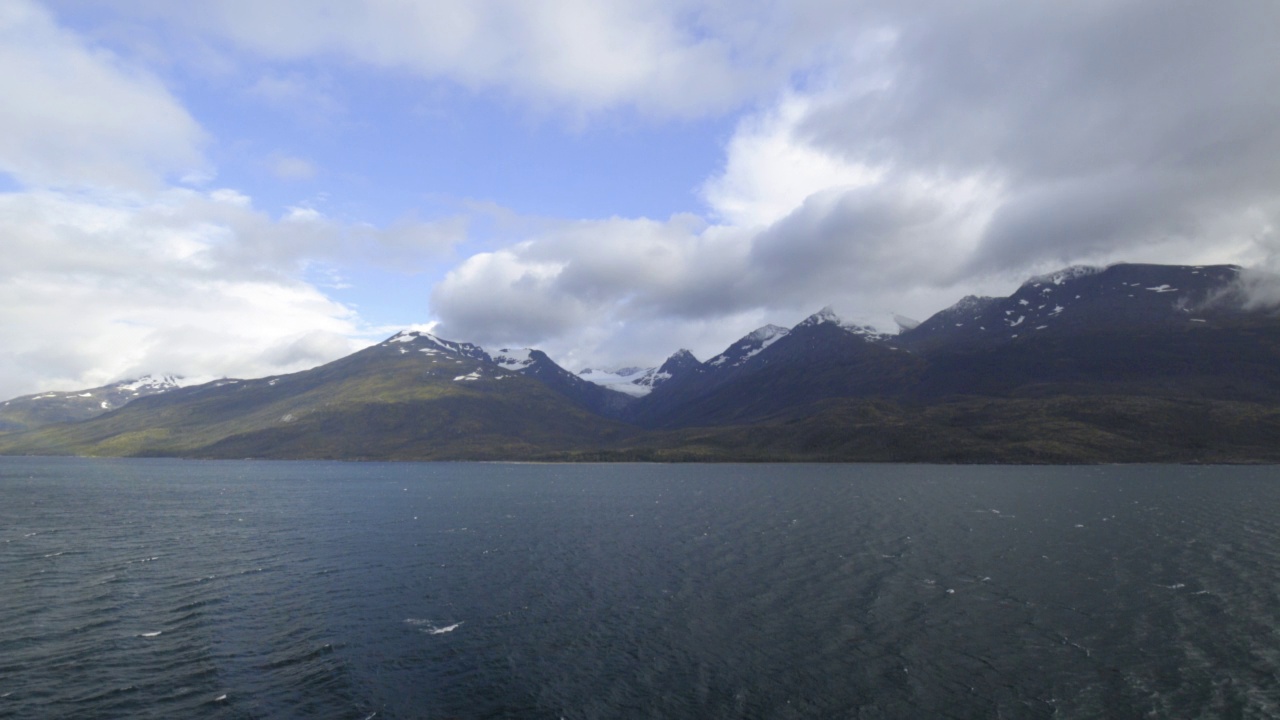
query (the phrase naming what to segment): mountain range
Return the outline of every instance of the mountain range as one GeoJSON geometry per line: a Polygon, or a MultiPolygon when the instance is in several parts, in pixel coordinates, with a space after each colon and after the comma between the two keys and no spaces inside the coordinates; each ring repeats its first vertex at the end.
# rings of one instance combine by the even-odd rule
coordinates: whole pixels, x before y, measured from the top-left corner
{"type": "Polygon", "coordinates": [[[767,324],[704,362],[680,349],[658,367],[570,372],[536,349],[488,349],[419,332],[403,332],[364,350],[314,369],[282,376],[185,386],[175,377],[16,398],[0,407],[0,452],[14,454],[423,460],[877,461],[1070,463],[1081,462],[1274,462],[1280,460],[1280,317],[1251,305],[1239,267],[1120,264],[1107,267],[1074,267],[1030,279],[1008,297],[967,297],[920,323],[902,317],[895,335],[846,322],[826,308],[789,329],[767,324]]]}

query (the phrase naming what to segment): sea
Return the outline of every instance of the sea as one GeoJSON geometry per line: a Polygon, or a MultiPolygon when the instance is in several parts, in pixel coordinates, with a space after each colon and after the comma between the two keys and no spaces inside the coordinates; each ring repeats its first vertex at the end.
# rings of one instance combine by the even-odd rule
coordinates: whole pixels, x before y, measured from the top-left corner
{"type": "Polygon", "coordinates": [[[1276,467],[800,465],[373,463],[0,458],[0,718],[1034,718],[1280,718],[1280,471],[1276,467]]]}

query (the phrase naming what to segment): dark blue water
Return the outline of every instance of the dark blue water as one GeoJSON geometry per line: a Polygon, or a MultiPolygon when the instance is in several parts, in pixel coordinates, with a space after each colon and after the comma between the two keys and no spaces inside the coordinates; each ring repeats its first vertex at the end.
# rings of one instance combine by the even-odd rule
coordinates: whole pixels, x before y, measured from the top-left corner
{"type": "Polygon", "coordinates": [[[1280,474],[1275,468],[545,465],[198,462],[0,458],[0,718],[617,718],[898,718],[1275,717],[1280,714],[1280,474]]]}

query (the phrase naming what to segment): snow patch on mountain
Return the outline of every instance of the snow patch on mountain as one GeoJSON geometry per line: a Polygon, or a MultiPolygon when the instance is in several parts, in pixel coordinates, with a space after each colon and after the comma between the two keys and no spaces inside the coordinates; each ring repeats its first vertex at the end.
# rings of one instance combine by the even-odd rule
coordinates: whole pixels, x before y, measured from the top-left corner
{"type": "Polygon", "coordinates": [[[427,332],[414,330],[406,330],[398,333],[382,343],[381,347],[393,347],[401,343],[417,346],[420,351],[436,350],[455,356],[488,361],[490,356],[480,347],[469,343],[462,343],[441,339],[427,332]]]}
{"type": "Polygon", "coordinates": [[[864,337],[869,340],[876,341],[890,338],[892,334],[883,332],[870,323],[860,323],[847,320],[837,315],[829,305],[818,312],[810,316],[797,325],[795,329],[809,327],[824,324],[833,324],[852,334],[864,337]]]}
{"type": "Polygon", "coordinates": [[[735,367],[741,365],[790,333],[788,329],[775,325],[770,324],[757,329],[740,339],[723,352],[707,362],[708,367],[735,367]]]}
{"type": "Polygon", "coordinates": [[[507,370],[512,371],[519,371],[531,365],[535,362],[530,348],[503,348],[496,351],[489,352],[492,361],[507,370]]]}
{"type": "Polygon", "coordinates": [[[661,369],[655,369],[647,371],[639,378],[635,382],[636,386],[645,387],[651,390],[674,376],[670,373],[661,371],[661,369]]]}
{"type": "Polygon", "coordinates": [[[798,328],[814,326],[822,324],[831,324],[840,325],[842,322],[841,318],[834,312],[831,306],[826,306],[820,310],[799,323],[796,327],[798,328]]]}
{"type": "Polygon", "coordinates": [[[137,379],[124,381],[115,385],[119,390],[136,393],[146,390],[161,391],[186,386],[195,383],[185,382],[183,377],[171,375],[147,375],[137,379]]]}
{"type": "Polygon", "coordinates": [[[1100,273],[1107,269],[1106,267],[1085,265],[1074,265],[1053,272],[1033,277],[1023,283],[1022,287],[1051,284],[1056,286],[1072,280],[1100,273]]]}
{"type": "Polygon", "coordinates": [[[578,373],[578,377],[597,385],[635,397],[642,397],[650,393],[653,388],[653,377],[658,374],[658,368],[645,368],[627,367],[614,370],[593,369],[587,368],[578,373]]]}
{"type": "Polygon", "coordinates": [[[685,369],[701,367],[701,363],[686,349],[681,349],[668,358],[659,368],[641,368],[629,367],[616,370],[586,369],[578,373],[578,377],[598,385],[635,397],[643,397],[685,369]]]}

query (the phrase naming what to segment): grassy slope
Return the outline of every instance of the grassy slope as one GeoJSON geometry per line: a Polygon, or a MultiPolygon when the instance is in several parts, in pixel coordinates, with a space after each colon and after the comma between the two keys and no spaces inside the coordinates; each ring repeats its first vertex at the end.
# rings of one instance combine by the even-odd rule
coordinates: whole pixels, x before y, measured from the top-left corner
{"type": "Polygon", "coordinates": [[[960,463],[1034,463],[1187,462],[1217,463],[1280,462],[1280,407],[1271,404],[1126,396],[1056,397],[1042,398],[1006,398],[966,397],[924,406],[879,399],[848,399],[826,402],[792,416],[749,426],[691,428],[650,434],[614,448],[593,452],[566,454],[564,459],[660,461],[838,461],[960,463]]]}
{"type": "Polygon", "coordinates": [[[560,451],[625,435],[627,428],[596,418],[534,380],[518,376],[458,383],[452,379],[478,368],[477,361],[429,363],[411,354],[337,363],[275,380],[250,381],[214,389],[199,389],[140,400],[123,409],[88,422],[54,427],[0,438],[0,452],[124,456],[363,458],[417,459],[515,457],[548,449],[560,451]]]}

